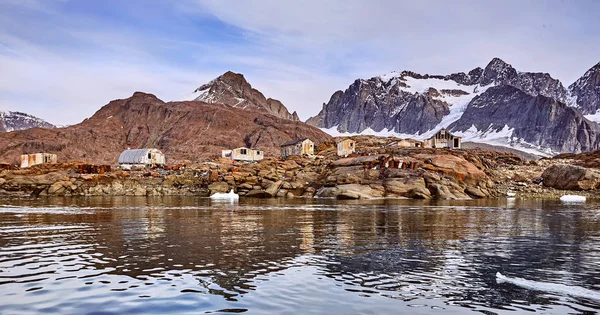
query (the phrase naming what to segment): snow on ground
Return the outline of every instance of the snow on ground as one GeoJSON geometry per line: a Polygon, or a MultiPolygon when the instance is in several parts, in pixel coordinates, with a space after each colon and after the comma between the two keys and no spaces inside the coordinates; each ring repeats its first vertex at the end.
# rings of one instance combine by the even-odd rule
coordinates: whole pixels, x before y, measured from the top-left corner
{"type": "MultiPolygon", "coordinates": [[[[545,148],[528,143],[519,138],[514,138],[513,133],[514,129],[506,125],[500,131],[491,130],[492,126],[483,131],[477,130],[474,126],[463,132],[453,132],[454,135],[461,136],[463,142],[472,142],[505,147],[515,149],[526,153],[546,157],[554,156],[555,152],[545,148]]],[[[435,128],[433,132],[429,131],[423,134],[408,134],[398,133],[385,129],[379,132],[369,128],[360,133],[343,133],[338,131],[336,126],[329,128],[321,128],[321,130],[330,135],[335,137],[344,136],[369,135],[385,137],[392,136],[402,138],[410,138],[418,140],[423,140],[428,138],[439,130],[435,128]]]]}
{"type": "Polygon", "coordinates": [[[592,114],[584,115],[585,118],[591,121],[598,122],[600,123],[600,111],[599,109],[596,113],[592,114]]]}

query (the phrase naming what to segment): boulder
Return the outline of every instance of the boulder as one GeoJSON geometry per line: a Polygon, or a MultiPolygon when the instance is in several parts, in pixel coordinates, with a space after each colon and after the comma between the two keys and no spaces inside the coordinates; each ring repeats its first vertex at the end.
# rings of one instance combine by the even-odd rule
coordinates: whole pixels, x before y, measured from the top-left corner
{"type": "MultiPolygon", "coordinates": [[[[414,190],[422,192],[426,191],[429,192],[426,188],[425,179],[418,177],[408,177],[406,178],[392,178],[384,180],[383,184],[385,188],[386,192],[386,196],[399,196],[408,197],[409,192],[414,190]]],[[[422,197],[418,199],[423,199],[422,197]]]]}
{"type": "Polygon", "coordinates": [[[282,185],[283,181],[279,180],[281,181],[277,181],[269,185],[265,190],[265,192],[269,194],[272,197],[276,196],[279,190],[282,185]]]}
{"type": "Polygon", "coordinates": [[[215,182],[208,185],[208,189],[210,190],[211,195],[217,193],[226,193],[230,191],[229,186],[227,183],[223,182],[215,182]]]}
{"type": "Polygon", "coordinates": [[[247,197],[256,198],[270,198],[274,196],[270,194],[264,190],[260,189],[252,189],[254,190],[250,190],[245,196],[247,197]]]}
{"type": "Polygon", "coordinates": [[[542,173],[543,183],[544,186],[564,190],[592,190],[598,188],[600,181],[600,172],[579,166],[564,164],[555,164],[550,166],[542,173]]]}
{"type": "MultiPolygon", "coordinates": [[[[323,187],[317,192],[317,196],[322,197],[332,197],[340,199],[365,199],[383,197],[384,193],[383,190],[375,189],[369,185],[351,184],[346,184],[333,187],[323,187]]],[[[382,186],[379,187],[383,188],[382,186]]]]}

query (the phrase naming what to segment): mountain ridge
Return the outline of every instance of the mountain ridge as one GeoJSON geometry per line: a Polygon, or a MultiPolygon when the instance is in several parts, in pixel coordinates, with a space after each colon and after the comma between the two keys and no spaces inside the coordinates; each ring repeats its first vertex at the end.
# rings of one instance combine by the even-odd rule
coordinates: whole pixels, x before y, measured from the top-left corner
{"type": "MultiPolygon", "coordinates": [[[[443,127],[454,128],[470,141],[485,142],[491,138],[482,124],[474,124],[466,128],[463,124],[454,124],[460,120],[476,99],[484,94],[487,102],[499,102],[504,97],[498,93],[509,90],[495,89],[487,93],[491,87],[508,86],[515,88],[532,97],[543,96],[557,101],[562,104],[568,104],[574,90],[586,97],[578,98],[580,102],[572,106],[577,112],[584,106],[583,102],[590,98],[592,103],[596,101],[596,91],[600,91],[600,69],[591,68],[586,74],[590,79],[581,81],[578,90],[571,87],[567,90],[561,82],[547,73],[539,72],[521,72],[499,58],[494,58],[483,68],[478,67],[466,73],[460,72],[447,75],[424,75],[409,71],[396,72],[367,79],[357,79],[344,91],[336,91],[317,115],[308,119],[307,123],[326,130],[342,133],[394,134],[409,137],[426,137],[443,127]]],[[[576,125],[583,129],[571,130],[571,134],[559,133],[561,138],[556,141],[549,141],[531,134],[523,134],[525,120],[511,120],[510,116],[519,114],[520,108],[512,108],[512,112],[504,112],[506,123],[498,127],[506,131],[501,140],[495,128],[493,141],[495,145],[520,146],[531,148],[545,154],[556,152],[579,152],[585,149],[600,149],[600,144],[596,143],[597,124],[575,114],[551,102],[540,102],[545,105],[542,111],[551,111],[560,108],[560,114],[566,117],[547,116],[567,126],[576,125]],[[557,141],[569,143],[561,146],[557,141]],[[578,137],[583,133],[587,138],[578,137]],[[514,130],[521,130],[514,135],[514,130]]],[[[535,120],[535,113],[529,112],[531,120],[535,120]]],[[[600,107],[600,102],[590,105],[600,107]]],[[[558,128],[553,125],[550,129],[558,128]]]]}

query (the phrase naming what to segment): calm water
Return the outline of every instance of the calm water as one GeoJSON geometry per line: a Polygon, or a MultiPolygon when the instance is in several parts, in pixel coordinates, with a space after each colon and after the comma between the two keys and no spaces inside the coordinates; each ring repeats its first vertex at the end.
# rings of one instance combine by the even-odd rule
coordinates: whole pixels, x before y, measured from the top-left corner
{"type": "Polygon", "coordinates": [[[476,201],[434,204],[405,201],[376,201],[368,203],[322,201],[268,202],[212,203],[206,199],[192,198],[26,199],[0,200],[0,314],[30,314],[34,313],[87,314],[241,313],[260,314],[447,314],[595,314],[600,308],[600,204],[565,205],[552,201],[476,201]]]}

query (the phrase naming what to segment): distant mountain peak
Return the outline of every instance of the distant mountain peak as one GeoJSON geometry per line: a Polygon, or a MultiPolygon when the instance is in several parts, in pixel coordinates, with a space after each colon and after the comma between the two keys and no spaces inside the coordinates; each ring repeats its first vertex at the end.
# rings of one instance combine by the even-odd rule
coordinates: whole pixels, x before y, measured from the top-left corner
{"type": "Polygon", "coordinates": [[[267,98],[259,91],[253,88],[242,74],[228,71],[207,83],[202,85],[195,90],[190,100],[195,101],[200,101],[208,103],[221,104],[242,109],[254,110],[266,112],[275,116],[295,121],[299,120],[297,116],[290,113],[287,109],[280,101],[271,98],[267,98]]]}
{"type": "Polygon", "coordinates": [[[16,111],[0,111],[0,132],[8,132],[17,130],[21,130],[33,128],[43,128],[52,129],[56,128],[56,126],[34,116],[24,113],[16,111]]]}

